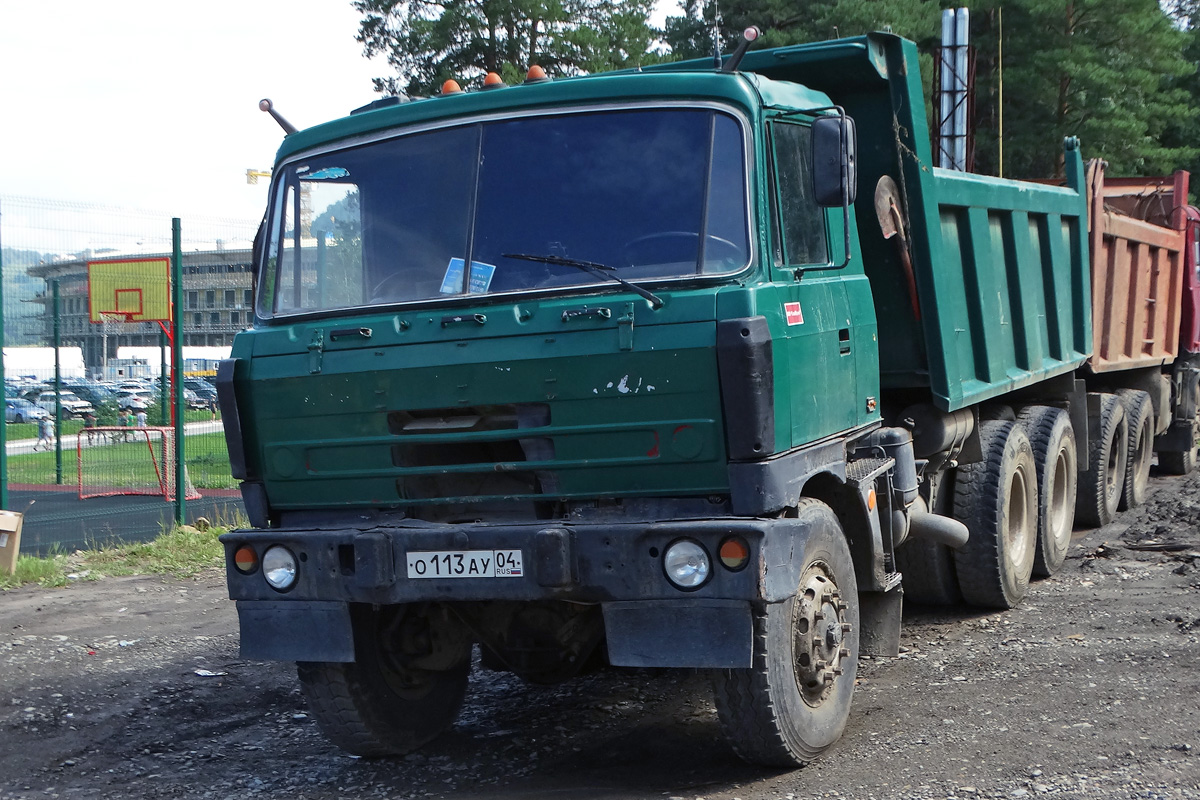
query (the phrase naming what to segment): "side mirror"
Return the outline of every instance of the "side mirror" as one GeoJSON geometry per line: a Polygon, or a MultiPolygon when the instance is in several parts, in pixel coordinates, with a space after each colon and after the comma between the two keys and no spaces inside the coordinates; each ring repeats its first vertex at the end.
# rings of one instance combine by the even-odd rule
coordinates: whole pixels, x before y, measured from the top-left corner
{"type": "Polygon", "coordinates": [[[856,134],[854,121],[850,117],[840,116],[836,117],[820,117],[814,120],[812,127],[813,187],[815,200],[821,207],[843,207],[855,203],[857,189],[856,134]]]}

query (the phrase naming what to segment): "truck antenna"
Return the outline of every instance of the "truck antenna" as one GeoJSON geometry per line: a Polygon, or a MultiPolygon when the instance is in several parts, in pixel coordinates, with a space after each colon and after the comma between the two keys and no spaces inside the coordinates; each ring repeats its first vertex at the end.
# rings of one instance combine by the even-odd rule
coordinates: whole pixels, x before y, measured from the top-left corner
{"type": "Polygon", "coordinates": [[[280,115],[274,108],[271,100],[264,98],[259,103],[260,110],[270,114],[274,119],[285,131],[289,135],[297,132],[297,128],[280,115]]]}

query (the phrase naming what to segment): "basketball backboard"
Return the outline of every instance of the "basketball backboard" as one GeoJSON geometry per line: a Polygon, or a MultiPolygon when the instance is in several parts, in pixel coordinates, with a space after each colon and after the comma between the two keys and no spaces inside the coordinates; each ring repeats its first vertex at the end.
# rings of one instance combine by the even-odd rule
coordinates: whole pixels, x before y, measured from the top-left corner
{"type": "Polygon", "coordinates": [[[120,318],[127,322],[139,322],[148,321],[169,322],[171,318],[170,285],[170,259],[165,257],[94,261],[88,263],[88,286],[90,322],[97,323],[120,318]]]}

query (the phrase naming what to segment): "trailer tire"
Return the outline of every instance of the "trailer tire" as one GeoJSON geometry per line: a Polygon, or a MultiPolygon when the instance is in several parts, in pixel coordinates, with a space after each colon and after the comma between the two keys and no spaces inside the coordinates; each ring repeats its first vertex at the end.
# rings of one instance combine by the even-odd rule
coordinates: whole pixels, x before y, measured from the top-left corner
{"type": "Polygon", "coordinates": [[[1022,410],[1019,419],[1029,436],[1034,455],[1038,485],[1037,545],[1032,574],[1038,577],[1048,577],[1061,570],[1069,547],[1075,514],[1078,474],[1078,455],[1075,435],[1068,413],[1063,409],[1047,406],[1031,406],[1022,410]]]}
{"type": "Polygon", "coordinates": [[[1108,524],[1116,513],[1123,488],[1127,454],[1128,430],[1124,409],[1118,397],[1112,394],[1101,394],[1097,434],[1089,437],[1088,471],[1080,473],[1076,510],[1076,519],[1082,526],[1094,528],[1108,524]]]}
{"type": "Polygon", "coordinates": [[[1037,547],[1038,491],[1037,473],[1032,447],[1023,426],[1015,422],[997,420],[984,423],[979,430],[984,460],[959,467],[955,490],[955,516],[967,525],[971,536],[966,545],[954,553],[960,589],[966,602],[975,606],[1004,609],[1016,606],[1027,593],[1037,547]]]}
{"type": "Polygon", "coordinates": [[[905,601],[918,605],[952,607],[961,604],[962,596],[958,583],[953,552],[946,545],[922,539],[909,539],[895,549],[896,570],[902,574],[905,601]]]}
{"type": "Polygon", "coordinates": [[[854,567],[842,528],[832,510],[822,502],[805,498],[797,506],[797,517],[809,523],[796,595],[783,602],[768,604],[754,613],[753,663],[751,668],[715,670],[712,679],[719,720],[727,740],[741,758],[752,764],[790,768],[803,765],[817,758],[838,740],[847,722],[856,680],[859,645],[859,605],[854,567]]]}
{"type": "Polygon", "coordinates": [[[1159,467],[1168,474],[1181,475],[1191,474],[1200,464],[1200,383],[1193,375],[1188,382],[1188,386],[1184,389],[1185,395],[1178,403],[1183,414],[1191,413],[1191,419],[1181,422],[1177,420],[1172,425],[1191,424],[1191,448],[1181,451],[1159,451],[1158,456],[1159,467]]]}
{"type": "Polygon", "coordinates": [[[1119,511],[1139,506],[1144,502],[1148,493],[1149,474],[1154,454],[1154,423],[1152,402],[1148,392],[1131,389],[1117,391],[1126,413],[1127,427],[1127,447],[1126,464],[1121,497],[1118,506],[1119,511]]]}
{"type": "Polygon", "coordinates": [[[464,700],[470,667],[469,658],[445,671],[404,670],[397,667],[381,647],[375,621],[379,612],[365,611],[355,622],[355,663],[299,662],[297,673],[310,709],[322,733],[339,748],[357,756],[372,757],[399,755],[412,751],[439,735],[454,722],[464,700]]]}

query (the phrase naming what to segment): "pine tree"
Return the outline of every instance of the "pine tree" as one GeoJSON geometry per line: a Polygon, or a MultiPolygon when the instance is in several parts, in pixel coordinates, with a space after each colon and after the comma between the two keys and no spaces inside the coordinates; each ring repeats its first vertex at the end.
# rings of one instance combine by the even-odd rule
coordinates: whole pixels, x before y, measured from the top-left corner
{"type": "Polygon", "coordinates": [[[497,72],[507,83],[520,82],[531,64],[536,63],[552,74],[569,74],[633,66],[655,60],[651,50],[656,34],[648,23],[653,0],[356,0],[354,6],[363,16],[357,37],[368,57],[383,55],[396,74],[374,80],[377,91],[393,94],[428,94],[437,91],[445,80],[453,78],[463,84],[481,81],[487,72],[497,72]]]}

